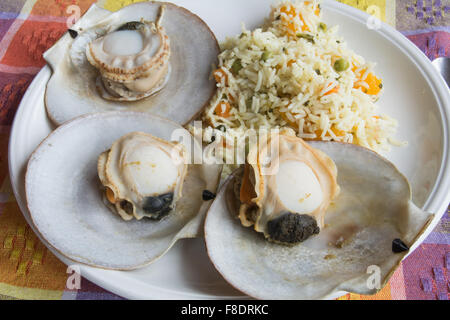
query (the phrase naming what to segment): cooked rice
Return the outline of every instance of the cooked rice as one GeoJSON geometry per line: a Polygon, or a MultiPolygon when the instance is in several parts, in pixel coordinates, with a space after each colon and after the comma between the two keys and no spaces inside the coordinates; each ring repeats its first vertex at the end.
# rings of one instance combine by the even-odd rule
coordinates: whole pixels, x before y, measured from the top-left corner
{"type": "Polygon", "coordinates": [[[215,73],[218,91],[203,115],[203,138],[206,143],[223,136],[227,141],[234,140],[239,146],[245,137],[248,129],[270,128],[293,129],[299,137],[309,140],[339,141],[357,144],[379,152],[389,151],[391,145],[403,145],[392,138],[397,128],[397,121],[385,115],[378,115],[376,103],[382,91],[381,81],[374,75],[374,65],[352,51],[338,34],[338,26],[327,28],[321,21],[321,15],[317,1],[284,1],[272,8],[271,15],[265,26],[252,31],[247,30],[244,25],[240,36],[227,39],[221,46],[218,69],[215,73]],[[334,69],[335,63],[339,59],[345,59],[349,64],[345,71],[339,72],[334,69]]]}

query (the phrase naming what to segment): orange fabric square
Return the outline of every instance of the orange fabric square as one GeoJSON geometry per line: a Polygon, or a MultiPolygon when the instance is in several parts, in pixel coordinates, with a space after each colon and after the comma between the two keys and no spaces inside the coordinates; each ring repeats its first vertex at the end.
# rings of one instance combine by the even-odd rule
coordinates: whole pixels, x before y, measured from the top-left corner
{"type": "Polygon", "coordinates": [[[69,18],[74,12],[74,9],[69,6],[79,6],[79,12],[83,15],[87,10],[96,0],[38,0],[31,10],[31,15],[50,16],[65,17],[69,18]]]}
{"type": "Polygon", "coordinates": [[[45,51],[49,48],[66,32],[67,28],[66,23],[48,22],[40,22],[26,20],[15,35],[7,50],[1,62],[10,66],[23,67],[41,67],[46,63],[42,56],[45,51]]]}

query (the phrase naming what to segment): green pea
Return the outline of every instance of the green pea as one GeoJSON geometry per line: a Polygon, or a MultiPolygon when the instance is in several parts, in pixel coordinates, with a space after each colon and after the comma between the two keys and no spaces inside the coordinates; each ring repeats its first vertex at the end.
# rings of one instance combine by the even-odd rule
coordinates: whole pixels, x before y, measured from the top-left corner
{"type": "Polygon", "coordinates": [[[348,61],[345,59],[341,58],[336,61],[334,65],[334,69],[338,72],[342,72],[348,69],[350,65],[348,61]]]}
{"type": "Polygon", "coordinates": [[[271,54],[270,52],[266,50],[266,51],[263,52],[261,56],[261,60],[265,62],[266,61],[270,58],[271,54]]]}
{"type": "Polygon", "coordinates": [[[234,74],[240,73],[238,72],[243,68],[242,64],[241,59],[236,59],[233,64],[231,68],[232,71],[233,73],[234,74]]]}

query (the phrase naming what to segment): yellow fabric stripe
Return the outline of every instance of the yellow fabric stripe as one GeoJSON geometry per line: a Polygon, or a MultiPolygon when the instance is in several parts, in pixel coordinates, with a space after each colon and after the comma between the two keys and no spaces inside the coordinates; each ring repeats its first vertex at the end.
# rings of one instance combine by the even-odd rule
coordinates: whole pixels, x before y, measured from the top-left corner
{"type": "Polygon", "coordinates": [[[18,287],[4,283],[0,283],[0,292],[4,295],[20,299],[35,300],[33,299],[48,300],[58,300],[62,298],[63,292],[62,290],[50,290],[38,289],[22,287],[18,287]]]}
{"type": "Polygon", "coordinates": [[[379,19],[385,21],[386,21],[386,0],[337,0],[339,1],[346,4],[354,7],[366,12],[375,16],[379,19]]]}
{"type": "Polygon", "coordinates": [[[113,0],[101,0],[97,2],[98,5],[110,11],[116,11],[126,6],[134,3],[148,1],[146,0],[119,0],[121,1],[113,0]]]}

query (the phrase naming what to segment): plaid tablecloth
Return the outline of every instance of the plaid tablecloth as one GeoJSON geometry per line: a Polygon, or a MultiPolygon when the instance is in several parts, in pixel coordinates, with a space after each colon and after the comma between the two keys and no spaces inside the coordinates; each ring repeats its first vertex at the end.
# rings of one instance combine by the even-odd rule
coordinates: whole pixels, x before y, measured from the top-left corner
{"type": "MultiPolygon", "coordinates": [[[[13,196],[8,173],[8,140],[14,115],[23,95],[33,78],[45,63],[41,54],[54,44],[67,29],[67,20],[76,17],[78,9],[82,15],[94,0],[0,0],[0,299],[122,299],[82,278],[80,290],[69,290],[66,286],[68,277],[67,268],[39,241],[25,221],[13,196]]],[[[431,299],[448,300],[450,285],[449,279],[450,257],[450,220],[448,211],[438,226],[426,240],[401,266],[395,273],[390,282],[378,295],[369,297],[351,294],[346,295],[340,299],[431,299]]],[[[375,15],[395,27],[418,46],[431,59],[441,56],[450,56],[450,0],[340,0],[343,2],[375,15]]],[[[129,0],[102,0],[104,7],[110,10],[116,10],[135,1],[129,0]]]]}

